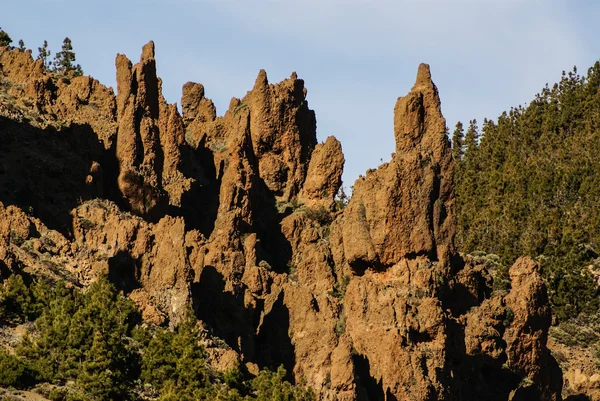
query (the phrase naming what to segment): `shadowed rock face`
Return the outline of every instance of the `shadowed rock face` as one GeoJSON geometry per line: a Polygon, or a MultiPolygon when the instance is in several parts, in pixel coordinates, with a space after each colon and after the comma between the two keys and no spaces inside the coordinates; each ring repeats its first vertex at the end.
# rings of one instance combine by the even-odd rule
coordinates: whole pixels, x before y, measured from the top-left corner
{"type": "Polygon", "coordinates": [[[344,211],[335,211],[334,200],[341,183],[344,160],[340,142],[332,136],[319,145],[316,139],[316,117],[308,107],[304,82],[294,74],[279,84],[270,84],[261,70],[253,87],[242,99],[233,98],[226,113],[220,118],[201,84],[189,82],[183,86],[182,115],[162,97],[152,42],[144,46],[140,62],[134,65],[122,54],[116,59],[118,96],[88,76],[58,82],[26,53],[0,47],[0,88],[13,96],[13,101],[0,100],[0,275],[20,270],[86,285],[104,273],[141,308],[144,319],[157,324],[176,324],[190,305],[212,333],[220,336],[250,369],[285,365],[291,380],[307,380],[322,400],[560,400],[561,373],[546,347],[550,319],[545,288],[536,263],[523,257],[509,270],[513,288],[507,293],[492,293],[492,279],[484,267],[461,259],[453,245],[455,223],[451,154],[438,94],[427,65],[420,65],[415,85],[407,95],[398,99],[393,113],[396,150],[392,160],[355,181],[353,196],[344,211]],[[22,170],[19,152],[41,160],[42,167],[22,170]],[[86,151],[73,151],[83,142],[86,151]]]}

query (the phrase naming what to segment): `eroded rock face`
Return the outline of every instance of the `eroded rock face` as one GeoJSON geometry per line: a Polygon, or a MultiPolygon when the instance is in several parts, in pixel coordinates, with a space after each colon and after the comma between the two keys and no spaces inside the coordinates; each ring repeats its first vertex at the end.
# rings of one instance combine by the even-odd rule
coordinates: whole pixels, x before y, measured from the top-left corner
{"type": "Polygon", "coordinates": [[[330,135],[323,144],[317,144],[312,154],[305,183],[300,198],[308,207],[322,207],[329,210],[333,208],[335,198],[342,183],[341,179],[345,160],[343,155],[341,143],[334,137],[330,135]]]}
{"type": "Polygon", "coordinates": [[[416,84],[407,96],[398,99],[394,112],[396,151],[390,162],[360,178],[355,182],[353,196],[344,214],[346,222],[342,228],[344,249],[347,261],[357,272],[369,266],[390,267],[402,258],[423,255],[435,260],[444,260],[453,250],[454,211],[453,207],[451,151],[445,131],[445,121],[440,110],[440,101],[437,90],[431,79],[428,65],[420,65],[416,84]]]}
{"type": "Polygon", "coordinates": [[[529,258],[521,256],[509,270],[512,288],[509,294],[505,298],[506,307],[510,310],[513,317],[506,330],[504,337],[507,344],[507,363],[511,370],[518,372],[522,376],[528,378],[531,384],[518,390],[526,394],[534,394],[545,400],[559,400],[562,387],[562,377],[556,361],[547,349],[548,333],[551,323],[551,317],[546,286],[541,276],[540,266],[529,258]]]}
{"type": "Polygon", "coordinates": [[[57,78],[45,70],[42,60],[34,61],[30,51],[22,51],[5,47],[0,47],[0,67],[3,83],[3,88],[12,99],[8,104],[4,102],[3,106],[20,105],[11,119],[28,120],[35,126],[45,128],[49,126],[61,127],[74,124],[90,126],[106,149],[110,148],[115,140],[116,130],[116,105],[113,91],[92,78],[84,76],[76,77],[69,76],[57,78]]]}
{"type": "Polygon", "coordinates": [[[416,83],[407,96],[399,98],[393,111],[396,151],[391,160],[356,181],[352,199],[342,212],[333,206],[341,181],[344,158],[339,141],[332,137],[317,145],[315,113],[307,107],[305,83],[294,74],[279,84],[270,84],[261,70],[253,87],[242,99],[234,98],[221,118],[200,84],[189,82],[183,86],[182,115],[162,97],[152,42],[145,46],[139,63],[134,65],[123,55],[116,56],[118,96],[87,76],[58,82],[26,53],[0,48],[1,77],[17,85],[12,93],[30,99],[32,111],[70,119],[71,127],[48,139],[42,129],[0,101],[0,141],[0,275],[22,269],[85,286],[104,273],[136,303],[149,323],[175,325],[190,305],[206,327],[228,344],[210,355],[217,365],[227,366],[239,360],[251,370],[284,365],[291,380],[306,380],[322,400],[559,400],[562,380],[546,344],[550,320],[545,288],[535,262],[522,258],[509,270],[513,288],[507,293],[492,293],[492,278],[484,267],[462,259],[455,251],[451,154],[438,94],[427,65],[419,66],[416,83]],[[21,161],[13,150],[26,149],[25,141],[50,150],[41,168],[27,171],[27,181],[19,180],[21,161]],[[46,187],[56,174],[72,182],[53,195],[46,187]],[[68,155],[69,167],[57,166],[62,155],[68,155]],[[75,152],[81,142],[88,151],[75,152]]]}
{"type": "Polygon", "coordinates": [[[346,329],[356,353],[354,359],[358,391],[369,399],[427,400],[438,399],[453,400],[560,399],[560,371],[546,347],[546,338],[549,326],[545,289],[535,263],[526,259],[519,260],[511,270],[514,288],[507,296],[491,295],[491,278],[484,268],[466,263],[456,254],[453,243],[454,223],[452,180],[452,162],[437,90],[431,79],[428,65],[420,65],[414,89],[406,96],[398,99],[395,109],[396,152],[390,161],[357,180],[349,205],[331,227],[331,247],[337,275],[352,274],[342,303],[346,329]],[[519,366],[536,366],[532,372],[519,366]]]}
{"type": "Polygon", "coordinates": [[[255,155],[258,161],[259,175],[271,193],[281,202],[288,202],[298,196],[304,184],[309,166],[311,155],[317,143],[316,136],[316,120],[314,112],[308,108],[306,97],[307,92],[303,81],[294,73],[287,79],[275,85],[269,84],[266,72],[261,70],[256,79],[253,89],[242,99],[232,99],[229,109],[222,118],[215,119],[214,105],[204,97],[203,88],[198,84],[188,83],[184,85],[182,102],[185,106],[186,119],[192,120],[190,127],[192,142],[197,143],[204,141],[216,154],[228,147],[229,139],[237,134],[232,130],[232,123],[238,114],[249,111],[249,129],[255,155]]]}
{"type": "Polygon", "coordinates": [[[154,43],[150,42],[143,48],[140,62],[133,66],[126,56],[118,55],[116,61],[118,94],[117,99],[118,127],[116,153],[120,171],[118,181],[119,189],[135,213],[144,216],[152,216],[165,210],[168,205],[181,206],[182,195],[190,189],[195,179],[185,177],[180,168],[182,161],[181,148],[185,140],[183,122],[175,105],[168,105],[162,96],[161,83],[156,74],[156,62],[154,56],[154,43]]]}

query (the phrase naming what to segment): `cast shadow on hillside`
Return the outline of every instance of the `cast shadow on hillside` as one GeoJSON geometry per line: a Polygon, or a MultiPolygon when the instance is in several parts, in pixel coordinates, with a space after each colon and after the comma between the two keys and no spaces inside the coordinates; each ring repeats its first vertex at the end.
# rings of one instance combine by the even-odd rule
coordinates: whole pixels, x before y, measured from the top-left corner
{"type": "Polygon", "coordinates": [[[578,394],[576,395],[571,395],[564,399],[564,401],[592,401],[590,397],[584,394],[578,394]]]}
{"type": "Polygon", "coordinates": [[[255,361],[261,368],[266,367],[273,371],[279,366],[283,365],[287,372],[286,380],[294,383],[293,369],[295,364],[295,356],[294,349],[289,334],[289,312],[284,303],[283,292],[280,292],[278,297],[268,313],[265,314],[262,323],[259,328],[255,341],[255,361]]]}
{"type": "MultiPolygon", "coordinates": [[[[483,353],[471,355],[467,354],[465,340],[465,328],[453,320],[449,320],[448,331],[448,341],[449,357],[447,361],[448,365],[440,372],[445,372],[438,377],[445,378],[442,382],[445,388],[451,392],[451,398],[467,401],[485,400],[494,401],[503,401],[509,398],[509,393],[518,388],[522,378],[506,367],[506,356],[495,359],[483,353]],[[451,376],[446,372],[452,372],[451,376]]],[[[538,390],[524,388],[515,393],[513,400],[521,400],[523,395],[531,395],[538,390]]],[[[503,348],[507,345],[500,336],[497,340],[499,348],[503,348]]],[[[535,395],[531,400],[539,399],[539,393],[536,399],[535,395]]]]}
{"type": "Polygon", "coordinates": [[[371,373],[370,362],[366,356],[353,353],[352,358],[355,368],[355,379],[358,389],[358,395],[357,399],[360,401],[396,401],[396,397],[388,390],[384,391],[382,380],[376,380],[371,373]]]}
{"type": "Polygon", "coordinates": [[[251,343],[253,322],[251,316],[254,311],[245,309],[243,298],[243,294],[238,295],[225,290],[225,281],[221,273],[211,266],[205,266],[198,281],[192,284],[191,290],[194,309],[198,318],[213,330],[213,334],[222,339],[235,350],[240,351],[251,343]]]}
{"type": "Polygon", "coordinates": [[[114,199],[118,171],[117,162],[113,151],[105,149],[89,124],[74,124],[59,131],[51,127],[44,130],[26,123],[0,118],[0,196],[0,201],[7,205],[13,205],[38,218],[47,226],[69,236],[72,230],[71,210],[87,199],[100,196],[114,199]],[[102,183],[95,183],[93,188],[85,182],[95,161],[102,167],[102,183]]]}
{"type": "Polygon", "coordinates": [[[215,268],[211,266],[205,266],[197,283],[192,284],[192,297],[197,318],[201,320],[213,330],[213,334],[222,339],[232,348],[242,353],[248,360],[256,363],[261,369],[267,367],[274,370],[282,364],[288,373],[288,380],[293,379],[292,374],[295,361],[293,346],[288,333],[289,327],[289,312],[283,302],[283,294],[280,295],[268,313],[263,316],[262,323],[259,328],[260,318],[264,305],[262,300],[258,302],[256,308],[249,308],[244,305],[244,289],[240,288],[234,292],[225,289],[225,280],[222,274],[215,268]]]}
{"type": "Polygon", "coordinates": [[[140,281],[140,270],[141,268],[139,260],[134,259],[130,254],[125,251],[120,251],[108,260],[108,280],[114,285],[117,290],[122,291],[126,296],[136,289],[141,287],[140,281]]]}
{"type": "Polygon", "coordinates": [[[205,144],[205,137],[196,149],[186,145],[181,148],[182,162],[180,166],[181,171],[185,177],[190,177],[196,179],[190,190],[183,194],[181,201],[181,207],[170,207],[167,214],[184,217],[186,230],[197,229],[207,238],[212,234],[217,216],[220,198],[220,189],[224,166],[223,160],[218,171],[215,167],[213,153],[205,144]]]}

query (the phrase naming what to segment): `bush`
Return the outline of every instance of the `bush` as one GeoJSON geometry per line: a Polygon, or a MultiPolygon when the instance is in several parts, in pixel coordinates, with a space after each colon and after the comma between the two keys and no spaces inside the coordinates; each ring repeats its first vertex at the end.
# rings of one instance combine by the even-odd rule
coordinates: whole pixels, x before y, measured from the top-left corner
{"type": "Polygon", "coordinates": [[[333,218],[330,212],[326,208],[322,206],[312,208],[308,208],[308,207],[304,209],[304,214],[307,218],[316,222],[322,226],[327,226],[332,222],[333,218]]]}
{"type": "Polygon", "coordinates": [[[246,399],[254,399],[257,401],[314,401],[316,398],[312,390],[303,386],[293,386],[288,382],[284,380],[287,372],[281,365],[276,372],[265,370],[261,371],[259,375],[251,381],[252,397],[246,399]]]}
{"type": "Polygon", "coordinates": [[[33,382],[32,374],[29,370],[26,365],[21,359],[14,355],[8,354],[4,349],[0,348],[0,386],[11,387],[22,387],[33,382]]]}
{"type": "Polygon", "coordinates": [[[9,46],[12,42],[12,40],[8,34],[1,28],[0,29],[0,46],[9,46]]]}

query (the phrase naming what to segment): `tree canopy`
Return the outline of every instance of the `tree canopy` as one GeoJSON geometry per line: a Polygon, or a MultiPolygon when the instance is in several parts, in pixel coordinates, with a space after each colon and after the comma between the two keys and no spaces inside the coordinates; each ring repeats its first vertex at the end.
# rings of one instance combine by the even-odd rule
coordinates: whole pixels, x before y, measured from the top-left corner
{"type": "Polygon", "coordinates": [[[591,271],[600,268],[597,250],[600,250],[600,141],[600,63],[598,62],[582,77],[575,68],[570,73],[563,72],[560,82],[551,87],[547,85],[527,107],[519,106],[501,114],[496,121],[485,120],[480,132],[475,121],[471,121],[464,139],[464,156],[461,148],[455,148],[456,169],[455,174],[458,225],[457,244],[464,253],[479,251],[498,255],[506,267],[521,255],[533,255],[541,262],[549,285],[551,302],[556,316],[562,319],[584,312],[593,312],[599,307],[598,294],[591,271]]]}

